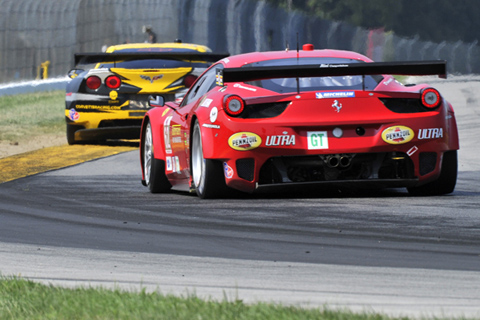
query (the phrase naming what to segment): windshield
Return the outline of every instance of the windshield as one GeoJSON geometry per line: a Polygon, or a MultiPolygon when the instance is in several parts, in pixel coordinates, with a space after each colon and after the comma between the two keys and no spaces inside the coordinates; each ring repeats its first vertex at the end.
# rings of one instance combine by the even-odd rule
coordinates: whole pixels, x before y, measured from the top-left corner
{"type": "MultiPolygon", "coordinates": [[[[298,78],[298,88],[302,91],[340,90],[373,90],[383,78],[382,76],[365,76],[363,81],[363,76],[359,75],[353,76],[316,77],[306,77],[298,78]]],[[[295,58],[271,60],[261,61],[246,65],[243,67],[289,66],[298,65],[342,64],[365,63],[364,61],[340,58],[331,58],[295,58]]],[[[280,93],[289,93],[297,91],[297,78],[279,78],[275,79],[271,79],[252,81],[245,83],[280,93]]]]}

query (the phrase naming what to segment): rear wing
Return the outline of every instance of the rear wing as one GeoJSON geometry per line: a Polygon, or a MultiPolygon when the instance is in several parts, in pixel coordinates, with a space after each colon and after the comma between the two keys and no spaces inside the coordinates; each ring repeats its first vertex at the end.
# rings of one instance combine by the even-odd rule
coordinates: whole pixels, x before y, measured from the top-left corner
{"type": "Polygon", "coordinates": [[[303,65],[274,66],[262,67],[253,67],[233,68],[217,69],[217,85],[223,86],[223,82],[242,82],[278,78],[326,77],[327,76],[379,75],[383,74],[406,75],[416,75],[420,76],[431,75],[437,75],[441,78],[447,78],[446,65],[446,61],[442,60],[435,60],[433,61],[422,61],[388,62],[356,63],[303,65]]]}
{"type": "Polygon", "coordinates": [[[197,51],[185,52],[174,51],[170,52],[132,52],[124,53],[120,52],[106,53],[74,53],[75,66],[80,64],[83,65],[94,64],[104,62],[113,62],[114,64],[118,61],[122,61],[130,59],[137,59],[141,58],[146,59],[171,59],[187,61],[196,61],[215,62],[230,55],[227,53],[222,53],[200,52],[197,51]]]}

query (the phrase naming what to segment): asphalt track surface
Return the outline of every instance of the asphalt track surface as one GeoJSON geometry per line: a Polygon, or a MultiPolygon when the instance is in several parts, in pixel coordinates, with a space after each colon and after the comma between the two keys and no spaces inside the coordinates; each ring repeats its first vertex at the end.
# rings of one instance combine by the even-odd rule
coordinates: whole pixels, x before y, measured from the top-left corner
{"type": "Polygon", "coordinates": [[[354,311],[383,312],[390,315],[425,316],[480,317],[480,157],[478,145],[480,134],[480,82],[476,79],[455,78],[434,84],[454,105],[460,130],[459,175],[454,194],[438,197],[410,197],[403,188],[378,192],[324,190],[313,192],[300,191],[279,195],[261,195],[235,199],[203,200],[187,193],[151,194],[140,183],[139,154],[133,151],[0,184],[0,272],[4,275],[19,275],[34,280],[69,286],[99,285],[137,290],[141,288],[182,295],[193,294],[204,298],[272,302],[312,307],[347,308],[354,311]]]}

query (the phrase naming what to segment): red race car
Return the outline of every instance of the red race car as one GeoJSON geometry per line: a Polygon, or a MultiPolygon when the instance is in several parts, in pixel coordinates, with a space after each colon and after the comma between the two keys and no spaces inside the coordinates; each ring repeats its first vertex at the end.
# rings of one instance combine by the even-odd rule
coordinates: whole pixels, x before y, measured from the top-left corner
{"type": "Polygon", "coordinates": [[[404,75],[436,75],[446,78],[446,61],[435,61],[375,63],[365,56],[353,52],[332,50],[314,50],[312,45],[305,45],[302,50],[248,53],[229,57],[215,63],[201,75],[187,93],[181,103],[167,102],[160,96],[152,96],[149,103],[152,107],[143,119],[140,148],[143,183],[152,193],[167,192],[171,189],[194,191],[202,198],[221,197],[235,189],[247,193],[283,187],[328,185],[337,187],[406,188],[411,195],[438,195],[450,193],[454,190],[457,177],[457,151],[459,147],[457,127],[453,108],[437,90],[426,84],[404,86],[389,74],[404,75]]]}

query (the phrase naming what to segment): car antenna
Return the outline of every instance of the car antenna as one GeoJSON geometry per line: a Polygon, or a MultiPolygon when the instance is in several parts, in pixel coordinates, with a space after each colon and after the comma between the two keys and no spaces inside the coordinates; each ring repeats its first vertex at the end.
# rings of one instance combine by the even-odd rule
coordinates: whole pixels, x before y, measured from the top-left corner
{"type": "MultiPolygon", "coordinates": [[[[299,65],[299,36],[297,31],[297,65],[299,65]]],[[[297,90],[297,94],[300,94],[300,88],[299,81],[299,77],[296,78],[297,90]]]]}

